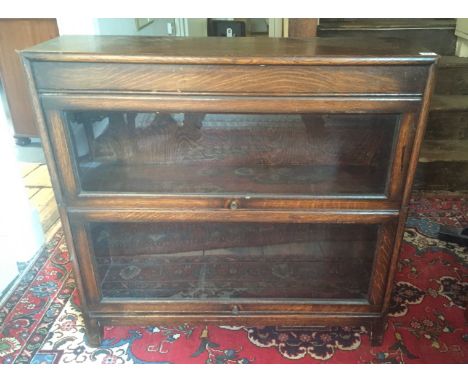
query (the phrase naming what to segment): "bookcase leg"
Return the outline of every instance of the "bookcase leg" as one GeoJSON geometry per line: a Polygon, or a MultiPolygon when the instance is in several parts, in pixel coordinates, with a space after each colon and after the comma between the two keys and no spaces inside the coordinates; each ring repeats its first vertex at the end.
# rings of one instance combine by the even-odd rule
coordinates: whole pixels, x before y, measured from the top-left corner
{"type": "Polygon", "coordinates": [[[86,332],[85,341],[88,346],[96,348],[100,346],[103,334],[103,329],[102,327],[96,319],[92,319],[88,318],[85,322],[86,328],[86,332]]]}
{"type": "Polygon", "coordinates": [[[381,319],[373,321],[370,325],[370,337],[371,345],[374,346],[382,346],[385,330],[386,319],[381,319]]]}

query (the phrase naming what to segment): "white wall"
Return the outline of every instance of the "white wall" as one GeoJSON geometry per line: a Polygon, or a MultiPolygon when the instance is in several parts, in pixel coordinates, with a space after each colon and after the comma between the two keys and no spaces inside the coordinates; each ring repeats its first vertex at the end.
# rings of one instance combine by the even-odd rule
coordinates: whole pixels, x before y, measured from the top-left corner
{"type": "Polygon", "coordinates": [[[152,36],[168,36],[168,24],[170,24],[172,28],[172,32],[170,35],[176,35],[175,26],[175,19],[155,19],[149,24],[138,30],[135,19],[133,18],[122,18],[118,19],[114,18],[99,18],[95,20],[97,28],[96,30],[96,34],[103,35],[129,35],[152,36]]]}
{"type": "Polygon", "coordinates": [[[193,37],[207,37],[207,19],[199,18],[189,18],[184,20],[186,20],[187,29],[186,36],[193,37]]]}
{"type": "Polygon", "coordinates": [[[57,20],[59,32],[60,35],[130,35],[153,36],[169,36],[167,24],[171,24],[172,28],[172,35],[176,36],[175,19],[154,19],[153,22],[138,30],[135,20],[135,18],[94,18],[58,17],[57,20]]]}
{"type": "MultiPolygon", "coordinates": [[[[200,37],[207,37],[207,18],[154,19],[152,23],[139,30],[136,28],[135,18],[87,18],[59,17],[57,20],[60,35],[130,35],[153,36],[169,36],[167,25],[169,22],[172,26],[172,35],[177,36],[200,37]]],[[[275,19],[271,18],[269,21],[269,33],[270,37],[282,37],[282,19],[275,19]]],[[[263,19],[252,19],[251,23],[251,27],[257,26],[257,29],[265,28],[263,19]]]]}
{"type": "Polygon", "coordinates": [[[90,18],[79,17],[81,18],[66,16],[56,18],[59,32],[60,35],[92,35],[97,34],[98,26],[95,18],[90,18]]]}
{"type": "Polygon", "coordinates": [[[457,40],[456,55],[460,57],[468,57],[468,18],[463,19],[459,18],[457,21],[455,34],[458,38],[457,40]]]}
{"type": "Polygon", "coordinates": [[[9,123],[2,104],[0,102],[0,156],[2,183],[0,190],[0,208],[2,212],[0,218],[0,294],[14,279],[18,273],[17,262],[27,262],[39,251],[44,243],[44,236],[39,219],[38,211],[30,205],[24,184],[21,177],[19,164],[16,159],[13,136],[9,128],[9,123]]]}

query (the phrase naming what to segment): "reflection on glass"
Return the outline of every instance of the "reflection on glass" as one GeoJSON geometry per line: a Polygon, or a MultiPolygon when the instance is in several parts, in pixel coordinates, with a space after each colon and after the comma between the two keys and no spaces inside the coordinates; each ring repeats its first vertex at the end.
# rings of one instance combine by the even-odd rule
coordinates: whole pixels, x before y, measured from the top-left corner
{"type": "Polygon", "coordinates": [[[248,223],[165,223],[91,223],[89,229],[103,297],[115,298],[193,299],[204,298],[264,298],[268,299],[295,298],[299,299],[342,298],[366,299],[375,251],[378,226],[351,224],[346,225],[330,224],[248,223]]]}
{"type": "Polygon", "coordinates": [[[398,128],[398,116],[386,114],[365,115],[355,114],[259,114],[151,113],[91,111],[84,112],[67,112],[67,120],[73,144],[82,190],[100,192],[187,194],[207,194],[220,193],[334,195],[384,194],[395,133],[398,128]]]}

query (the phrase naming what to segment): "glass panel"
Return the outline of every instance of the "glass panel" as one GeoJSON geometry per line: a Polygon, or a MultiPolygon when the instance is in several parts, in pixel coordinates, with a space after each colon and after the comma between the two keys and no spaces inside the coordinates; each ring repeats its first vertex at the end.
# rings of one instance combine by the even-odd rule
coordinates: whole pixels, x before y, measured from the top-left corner
{"type": "Polygon", "coordinates": [[[89,111],[66,113],[83,191],[101,192],[183,194],[221,194],[338,195],[385,194],[389,166],[395,134],[399,125],[399,115],[381,114],[253,114],[153,113],[89,111]]]}
{"type": "Polygon", "coordinates": [[[210,223],[203,222],[185,223],[166,222],[162,223],[91,223],[89,229],[99,275],[98,283],[105,298],[197,299],[202,298],[257,298],[270,299],[292,298],[301,299],[324,298],[366,298],[369,284],[376,244],[378,226],[350,224],[344,226],[336,224],[246,223],[210,223]]]}

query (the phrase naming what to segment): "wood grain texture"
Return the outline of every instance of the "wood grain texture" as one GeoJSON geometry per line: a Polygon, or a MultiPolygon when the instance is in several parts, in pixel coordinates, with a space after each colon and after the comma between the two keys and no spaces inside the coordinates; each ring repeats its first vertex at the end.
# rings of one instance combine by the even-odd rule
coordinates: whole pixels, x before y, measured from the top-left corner
{"type": "Polygon", "coordinates": [[[51,182],[48,170],[45,164],[40,165],[32,171],[30,171],[27,175],[23,176],[23,181],[26,187],[32,186],[41,187],[51,187],[51,182]]]}
{"type": "Polygon", "coordinates": [[[316,36],[318,21],[318,19],[308,18],[288,18],[288,38],[311,38],[316,36]]]}
{"type": "MultiPolygon", "coordinates": [[[[249,196],[240,202],[241,207],[246,208],[255,208],[268,207],[268,202],[261,200],[263,195],[273,200],[278,191],[273,185],[265,185],[266,189],[257,191],[249,190],[243,184],[237,184],[238,190],[231,190],[231,195],[224,194],[224,201],[219,199],[215,200],[214,198],[207,199],[195,200],[193,196],[187,195],[177,200],[164,198],[168,190],[158,189],[151,186],[145,186],[145,179],[156,184],[158,179],[165,179],[163,174],[164,168],[160,166],[146,166],[138,179],[138,168],[129,167],[129,171],[125,172],[120,172],[119,168],[111,166],[107,168],[102,167],[102,173],[93,178],[83,179],[78,179],[79,170],[75,169],[76,165],[69,159],[68,152],[71,139],[68,125],[64,117],[60,112],[61,109],[71,109],[82,110],[82,108],[89,108],[95,102],[99,102],[100,105],[113,110],[113,108],[118,110],[122,107],[144,109],[150,112],[163,108],[167,105],[171,105],[175,110],[180,110],[180,107],[194,104],[198,105],[202,102],[197,98],[195,101],[191,96],[184,104],[184,97],[166,96],[168,97],[145,97],[99,96],[69,95],[61,97],[57,95],[42,95],[44,107],[45,105],[49,118],[51,139],[55,140],[56,156],[63,158],[58,162],[60,165],[61,177],[61,181],[69,194],[67,195],[68,203],[75,205],[83,205],[83,203],[89,203],[97,206],[100,202],[105,203],[105,196],[99,192],[110,192],[114,194],[108,202],[121,205],[123,200],[127,199],[130,205],[140,204],[141,206],[146,205],[150,206],[150,198],[154,201],[154,207],[167,205],[167,203],[175,203],[172,207],[181,206],[188,206],[192,207],[204,205],[214,207],[227,204],[225,203],[237,194],[241,197],[246,191],[249,196]],[[141,188],[130,189],[120,188],[116,188],[118,182],[124,182],[127,178],[126,184],[130,184],[141,188]],[[132,191],[140,192],[141,198],[132,198],[132,191]],[[78,196],[78,184],[82,182],[83,192],[78,196]],[[107,187],[103,182],[108,178],[110,182],[107,187]],[[131,182],[129,176],[133,179],[131,182]],[[181,102],[182,106],[178,106],[181,102]],[[112,179],[116,179],[115,183],[112,179]]],[[[409,157],[406,153],[411,149],[412,131],[411,126],[412,122],[408,119],[409,117],[404,118],[400,132],[400,137],[396,140],[400,143],[395,149],[399,152],[392,155],[399,164],[392,166],[393,170],[393,174],[390,179],[391,188],[388,196],[383,194],[381,190],[372,190],[372,184],[368,190],[364,187],[366,182],[356,174],[356,192],[354,194],[350,188],[347,192],[344,188],[341,192],[338,184],[335,188],[338,193],[334,198],[338,203],[338,199],[355,199],[353,200],[366,199],[367,201],[380,199],[383,201],[388,198],[390,202],[400,200],[401,190],[399,179],[405,170],[406,162],[409,157]],[[359,184],[361,184],[361,191],[359,191],[359,184]],[[405,163],[401,163],[402,159],[405,163]]],[[[320,202],[317,203],[313,200],[319,198],[323,199],[325,195],[321,195],[320,184],[316,186],[312,186],[305,192],[291,192],[282,191],[282,199],[292,199],[294,194],[296,194],[296,200],[287,200],[284,204],[284,208],[293,207],[310,207],[314,205],[318,206],[321,204],[326,205],[327,202],[320,202]],[[304,200],[304,195],[311,194],[310,201],[304,200]]],[[[371,152],[375,151],[368,146],[365,142],[374,142],[375,145],[379,142],[378,137],[382,135],[383,128],[385,124],[380,123],[379,130],[368,134],[366,139],[362,134],[358,139],[359,143],[354,150],[357,152],[365,153],[365,156],[372,156],[371,152]]],[[[379,113],[383,110],[388,110],[388,100],[383,99],[376,102],[375,110],[371,102],[362,101],[362,106],[366,105],[374,110],[378,112],[372,117],[364,118],[362,123],[356,131],[367,127],[368,121],[372,121],[384,117],[379,117],[379,113]]],[[[143,147],[148,145],[152,138],[148,137],[139,143],[131,141],[130,136],[126,137],[129,133],[126,133],[115,141],[120,142],[117,146],[129,146],[129,151],[124,149],[124,152],[132,152],[131,147],[140,147],[138,155],[144,157],[143,147]]],[[[350,155],[345,153],[347,146],[342,145],[338,142],[334,142],[324,142],[331,152],[336,151],[335,155],[340,156],[345,163],[350,163],[350,155]],[[331,144],[344,149],[330,149],[331,144]]],[[[270,105],[274,97],[266,99],[262,98],[258,99],[260,106],[256,108],[257,111],[274,110],[280,106],[275,103],[270,105]]],[[[308,148],[303,150],[312,150],[317,145],[320,138],[319,131],[319,126],[312,124],[310,127],[311,131],[310,136],[312,141],[308,148]],[[317,134],[317,138],[313,137],[317,134]]],[[[239,109],[233,97],[230,103],[228,99],[220,105],[219,111],[223,111],[224,106],[228,111],[245,111],[244,107],[239,109]]],[[[406,102],[401,100],[389,110],[397,112],[399,104],[400,110],[417,107],[417,102],[406,102]]],[[[185,194],[193,194],[218,196],[222,197],[222,192],[197,193],[195,189],[187,189],[185,194]]],[[[345,113],[341,118],[336,117],[329,118],[329,129],[332,129],[332,123],[336,118],[338,122],[342,118],[348,124],[345,119],[348,118],[350,124],[360,114],[356,114],[353,118],[345,117],[345,113]]],[[[210,110],[218,99],[209,97],[203,100],[203,104],[210,110]]],[[[328,110],[340,110],[336,105],[336,100],[330,99],[325,103],[328,110]]],[[[307,104],[312,106],[308,109],[304,109],[312,112],[314,105],[320,104],[320,100],[311,99],[307,99],[307,104]]],[[[292,103],[293,110],[296,111],[299,107],[301,100],[296,98],[288,100],[292,103]]],[[[355,100],[349,101],[343,97],[343,106],[349,108],[342,110],[350,113],[349,102],[355,102],[355,100]]],[[[192,170],[189,175],[184,175],[188,183],[196,185],[196,179],[195,183],[189,180],[196,174],[192,170]]],[[[179,169],[175,168],[171,173],[183,175],[183,168],[179,169]]],[[[113,134],[118,134],[120,127],[117,126],[109,131],[113,134]]],[[[380,204],[373,202],[376,207],[386,209],[388,204],[380,204]]],[[[273,208],[282,208],[281,203],[276,203],[272,200],[273,208]]],[[[168,151],[171,147],[167,141],[165,146],[161,152],[168,151]]],[[[187,142],[192,146],[196,147],[200,146],[200,142],[187,142]]],[[[382,158],[385,151],[383,143],[379,151],[382,158]]],[[[251,98],[240,101],[250,105],[251,98]]],[[[238,143],[233,146],[243,147],[249,144],[238,143]]],[[[309,123],[308,117],[305,115],[302,116],[305,122],[309,123]]],[[[292,152],[298,152],[298,144],[294,144],[295,149],[292,152]]],[[[128,159],[130,165],[134,159],[131,155],[128,159]]],[[[187,150],[183,149],[184,157],[188,155],[187,150]]],[[[374,162],[383,161],[376,157],[374,162]]],[[[390,147],[390,140],[387,139],[388,143],[387,148],[390,147]]],[[[348,142],[355,140],[355,138],[349,138],[348,142]]],[[[224,146],[229,145],[229,142],[225,142],[224,146]]],[[[389,115],[384,120],[388,122],[389,115]]],[[[318,156],[311,151],[312,156],[318,156]]],[[[242,160],[246,161],[245,154],[242,160]]],[[[364,201],[360,205],[365,206],[364,201]]],[[[358,109],[360,113],[364,110],[358,109]]],[[[340,185],[345,186],[346,182],[340,185]]],[[[104,134],[100,139],[104,139],[104,134]]],[[[346,175],[345,168],[343,174],[346,175]]],[[[257,157],[256,161],[261,160],[257,157]]],[[[345,177],[340,180],[344,181],[345,177]]]]}
{"type": "Polygon", "coordinates": [[[400,181],[407,171],[415,132],[415,116],[412,114],[404,114],[400,121],[400,126],[399,135],[394,138],[396,142],[394,146],[392,166],[391,165],[392,170],[390,173],[390,180],[388,183],[388,194],[390,199],[397,199],[401,192],[404,184],[400,181]]]}
{"type": "Polygon", "coordinates": [[[329,210],[275,210],[271,211],[261,210],[234,210],[226,208],[222,210],[212,209],[206,210],[200,209],[182,210],[184,209],[168,210],[162,210],[148,209],[143,210],[133,209],[114,210],[108,209],[83,209],[75,210],[69,207],[69,213],[90,221],[144,221],[148,222],[155,221],[206,221],[269,222],[289,222],[294,223],[305,222],[328,223],[326,222],[339,223],[350,223],[354,222],[365,223],[379,223],[398,215],[398,211],[366,210],[343,210],[339,211],[331,209],[329,210]]]}
{"type": "Polygon", "coordinates": [[[366,300],[350,300],[344,301],[316,300],[312,299],[306,302],[299,300],[293,300],[291,299],[286,302],[277,301],[271,302],[258,300],[256,301],[239,299],[235,301],[230,301],[222,300],[209,302],[205,301],[183,301],[177,300],[157,301],[149,299],[142,303],[125,299],[104,299],[102,303],[92,312],[96,314],[120,315],[123,311],[123,306],[127,307],[129,312],[141,315],[149,314],[172,315],[179,313],[198,315],[200,316],[206,314],[215,316],[218,312],[218,318],[232,313],[234,306],[236,306],[241,314],[238,316],[255,315],[281,314],[284,316],[298,314],[296,315],[311,313],[318,315],[336,314],[345,316],[348,315],[376,316],[380,315],[380,307],[371,305],[366,300]]]}
{"type": "Polygon", "coordinates": [[[295,315],[290,313],[278,314],[260,314],[244,315],[238,316],[230,314],[220,315],[222,314],[212,315],[206,314],[196,315],[192,313],[176,313],[164,315],[162,314],[140,315],[133,314],[123,315],[108,315],[96,314],[92,315],[103,325],[158,325],[175,325],[189,322],[194,324],[217,325],[223,325],[227,322],[237,326],[265,326],[269,325],[292,326],[320,326],[329,327],[332,320],[336,326],[343,326],[354,327],[362,325],[370,327],[372,321],[373,323],[378,315],[360,315],[356,314],[350,315],[344,315],[330,314],[326,315],[318,314],[300,314],[295,315]]]}
{"type": "Polygon", "coordinates": [[[59,218],[59,215],[53,192],[51,188],[42,188],[32,196],[30,200],[34,207],[38,210],[41,223],[44,233],[47,233],[49,230],[59,218]]]}
{"type": "Polygon", "coordinates": [[[68,199],[67,204],[71,209],[89,208],[123,209],[129,206],[138,209],[152,208],[159,209],[179,209],[183,210],[194,209],[218,209],[229,208],[231,202],[235,200],[239,208],[250,210],[305,210],[316,209],[359,210],[398,210],[400,206],[400,201],[389,201],[382,198],[372,199],[368,197],[346,198],[349,200],[344,200],[343,196],[335,198],[326,198],[290,196],[284,196],[280,198],[276,195],[258,195],[254,197],[247,197],[243,195],[212,195],[208,196],[194,195],[186,195],[177,197],[169,195],[141,194],[137,196],[130,194],[117,195],[110,198],[106,194],[98,193],[80,193],[79,198],[68,199]]]}
{"type": "Polygon", "coordinates": [[[186,111],[191,112],[204,112],[275,113],[279,112],[286,113],[365,112],[395,112],[418,111],[422,100],[421,96],[388,96],[384,97],[374,96],[356,96],[348,97],[333,95],[328,97],[322,96],[296,96],[292,97],[282,94],[261,96],[242,93],[226,95],[147,95],[140,93],[124,93],[115,94],[82,94],[59,93],[55,94],[47,93],[40,96],[43,106],[48,110],[75,110],[80,111],[94,109],[99,105],[99,110],[116,111],[127,111],[152,112],[156,110],[172,112],[186,111]]]}
{"type": "Polygon", "coordinates": [[[468,161],[468,139],[427,139],[423,142],[419,162],[425,162],[444,161],[448,162],[455,161],[468,161]]]}
{"type": "Polygon", "coordinates": [[[418,165],[415,180],[414,188],[418,190],[451,191],[468,191],[468,161],[464,160],[465,161],[455,161],[451,162],[443,161],[419,162],[418,165]]]}
{"type": "Polygon", "coordinates": [[[126,62],[176,64],[217,64],[255,65],[259,64],[272,65],[320,65],[324,64],[341,65],[370,65],[430,64],[436,62],[437,56],[419,55],[420,50],[403,40],[392,41],[380,39],[348,39],[336,38],[318,39],[306,39],[266,38],[251,37],[227,39],[222,37],[196,38],[125,36],[62,36],[22,51],[23,57],[36,60],[61,62],[65,61],[78,62],[126,62]]]}
{"type": "Polygon", "coordinates": [[[424,135],[426,129],[430,106],[435,84],[436,66],[432,65],[429,70],[429,74],[425,86],[425,90],[421,109],[417,124],[413,147],[409,163],[406,181],[404,188],[402,203],[402,209],[406,208],[408,205],[413,183],[421,147],[424,135]]]}
{"type": "Polygon", "coordinates": [[[466,105],[467,111],[430,111],[425,138],[427,140],[443,139],[464,140],[468,140],[468,96],[467,98],[466,105]]]}
{"type": "Polygon", "coordinates": [[[398,30],[416,29],[433,30],[454,30],[456,26],[456,19],[452,18],[320,18],[320,26],[325,29],[332,29],[336,30],[340,29],[367,30],[393,29],[398,30]]]}
{"type": "Polygon", "coordinates": [[[60,111],[54,111],[46,114],[47,122],[48,123],[52,149],[54,152],[54,157],[57,158],[55,162],[59,172],[59,181],[62,185],[63,195],[68,197],[77,194],[79,181],[70,155],[72,151],[66,129],[62,126],[62,117],[60,111]]]}
{"type": "Polygon", "coordinates": [[[50,39],[58,36],[58,31],[57,24],[55,19],[0,19],[0,75],[13,125],[15,136],[35,137],[39,134],[37,129],[26,78],[17,51],[50,39]]]}
{"type": "MultiPolygon", "coordinates": [[[[137,193],[211,194],[216,193],[256,195],[262,193],[281,195],[342,196],[349,195],[384,195],[392,147],[392,140],[398,133],[398,117],[394,115],[347,115],[233,114],[214,115],[201,114],[194,126],[191,113],[183,113],[183,127],[169,115],[159,113],[148,116],[138,113],[137,117],[149,117],[150,124],[138,123],[136,127],[128,113],[110,114],[106,130],[92,144],[92,156],[79,159],[78,168],[82,190],[86,192],[137,193]]],[[[86,113],[75,113],[74,118],[85,119],[86,113]]],[[[405,146],[406,138],[401,140],[405,146]]]]}
{"type": "Polygon", "coordinates": [[[49,175],[46,164],[36,163],[30,163],[22,162],[20,169],[26,188],[28,198],[32,206],[35,207],[38,213],[45,236],[46,242],[48,242],[56,233],[60,226],[59,214],[53,191],[51,187],[49,175]]]}
{"type": "Polygon", "coordinates": [[[421,145],[426,127],[430,104],[435,84],[435,78],[436,68],[434,64],[430,69],[428,78],[425,87],[425,91],[422,106],[417,124],[416,129],[412,152],[410,157],[406,181],[404,187],[403,195],[398,224],[395,239],[387,280],[387,284],[382,306],[383,306],[382,314],[386,314],[390,301],[397,262],[401,243],[403,238],[404,228],[408,211],[408,206],[419,156],[421,145]]]}
{"type": "Polygon", "coordinates": [[[382,306],[384,295],[387,284],[388,274],[395,241],[396,228],[398,222],[396,218],[394,221],[388,222],[382,225],[379,230],[378,243],[378,248],[375,256],[371,281],[369,285],[369,289],[368,294],[370,303],[372,304],[382,306]]]}
{"type": "Polygon", "coordinates": [[[339,67],[321,66],[225,65],[221,66],[201,65],[118,64],[84,63],[79,64],[63,62],[56,63],[44,62],[35,62],[33,65],[37,86],[40,92],[47,92],[60,90],[111,91],[130,90],[144,92],[160,93],[169,92],[180,93],[203,92],[213,94],[228,92],[235,93],[240,92],[252,94],[347,94],[351,93],[364,94],[421,94],[423,90],[421,86],[426,75],[427,66],[347,66],[339,67]],[[403,81],[402,72],[407,80],[403,81]]]}
{"type": "Polygon", "coordinates": [[[32,69],[29,61],[24,59],[22,60],[25,73],[33,107],[33,110],[38,129],[40,134],[42,146],[47,162],[48,169],[57,203],[59,207],[62,205],[63,196],[63,191],[59,179],[59,175],[57,170],[57,166],[55,162],[52,145],[47,126],[45,121],[46,117],[43,113],[43,110],[36,89],[35,83],[32,74],[32,69]]]}
{"type": "Polygon", "coordinates": [[[85,225],[77,224],[72,219],[70,226],[70,230],[75,250],[78,255],[76,258],[77,266],[80,272],[80,276],[82,277],[82,292],[86,298],[87,304],[90,306],[96,306],[100,301],[102,297],[100,288],[98,285],[98,281],[96,259],[93,252],[93,248],[90,242],[90,238],[85,225]]]}
{"type": "Polygon", "coordinates": [[[432,99],[433,101],[430,108],[431,112],[435,112],[464,111],[468,111],[468,95],[439,95],[435,94],[432,99]]]}
{"type": "MultiPolygon", "coordinates": [[[[308,41],[292,39],[277,40],[231,39],[237,41],[174,39],[68,37],[55,40],[24,52],[23,56],[54,187],[58,195],[59,207],[72,257],[92,343],[99,342],[103,324],[148,324],[156,322],[183,322],[265,324],[367,325],[371,329],[374,343],[379,343],[389,301],[399,248],[402,238],[408,203],[433,88],[435,55],[420,55],[417,50],[404,48],[402,44],[389,41],[373,45],[368,41],[360,41],[354,45],[334,39],[308,41]],[[82,192],[64,111],[102,110],[126,112],[127,127],[134,125],[137,111],[153,111],[156,106],[172,112],[188,110],[187,124],[200,125],[201,115],[209,112],[252,113],[374,113],[395,113],[401,115],[401,126],[394,145],[390,187],[386,196],[365,194],[353,199],[345,197],[309,197],[273,192],[252,197],[241,190],[232,195],[214,194],[185,195],[141,193],[110,194],[102,191],[82,192]],[[102,257],[91,244],[92,234],[86,227],[95,223],[136,223],[145,224],[167,222],[178,224],[196,222],[202,226],[217,223],[294,223],[343,224],[343,229],[352,224],[381,224],[385,227],[378,237],[367,298],[315,299],[305,302],[297,299],[255,300],[232,299],[184,301],[135,298],[116,299],[104,298],[97,281],[103,274],[95,260],[102,257]]],[[[178,158],[193,142],[193,136],[182,128],[180,140],[171,153],[171,158],[178,158]]],[[[290,133],[278,131],[277,141],[287,141],[290,133]]],[[[284,157],[293,158],[296,154],[293,148],[285,148],[284,157]]],[[[99,155],[99,144],[90,149],[90,155],[99,155]]],[[[315,132],[320,134],[320,125],[314,125],[315,132]]],[[[88,130],[88,142],[94,139],[88,130]]],[[[305,117],[310,123],[317,118],[305,117]]]]}
{"type": "MultiPolygon", "coordinates": [[[[74,275],[76,279],[77,287],[80,295],[81,307],[83,310],[85,322],[88,316],[88,306],[87,295],[85,291],[85,281],[81,274],[78,258],[80,254],[76,252],[74,244],[67,212],[63,200],[63,193],[62,186],[59,180],[60,176],[58,172],[52,145],[45,119],[36,89],[34,80],[32,74],[32,70],[29,61],[23,59],[23,63],[31,98],[36,121],[39,129],[42,145],[47,161],[54,192],[58,207],[62,227],[64,231],[67,247],[73,266],[74,275]]],[[[100,338],[94,335],[93,330],[100,324],[96,321],[89,324],[89,332],[92,336],[90,343],[96,345],[100,338]],[[93,338],[98,340],[93,342],[93,338]]]]}
{"type": "Polygon", "coordinates": [[[338,38],[336,37],[355,39],[360,38],[366,41],[374,38],[386,39],[395,43],[400,40],[401,41],[411,42],[414,49],[419,49],[419,51],[432,52],[442,55],[453,55],[455,52],[456,41],[454,20],[445,20],[407,19],[403,21],[392,19],[354,19],[346,20],[344,19],[327,22],[327,19],[320,19],[320,23],[317,29],[317,36],[329,38],[338,38]]]}
{"type": "Polygon", "coordinates": [[[448,62],[447,60],[441,61],[440,66],[439,64],[437,79],[435,89],[435,93],[439,95],[462,94],[468,95],[468,58],[458,58],[457,62],[448,62]]]}
{"type": "Polygon", "coordinates": [[[27,162],[21,163],[21,165],[20,170],[22,178],[26,177],[27,175],[31,173],[38,168],[41,164],[39,163],[25,163],[27,162]]]}

